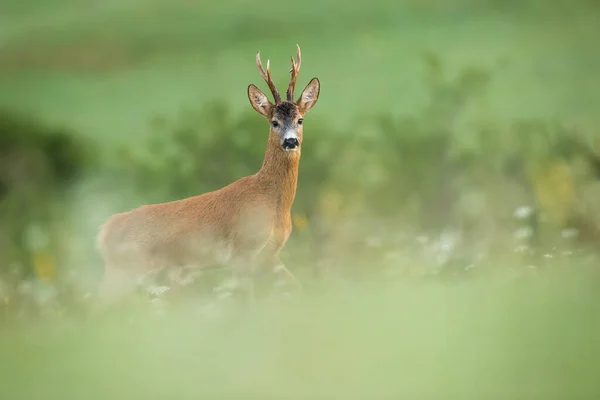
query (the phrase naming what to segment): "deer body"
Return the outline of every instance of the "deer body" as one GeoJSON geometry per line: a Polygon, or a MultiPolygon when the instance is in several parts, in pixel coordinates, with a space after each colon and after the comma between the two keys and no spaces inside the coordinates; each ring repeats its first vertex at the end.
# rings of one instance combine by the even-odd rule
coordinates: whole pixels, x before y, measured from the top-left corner
{"type": "Polygon", "coordinates": [[[99,239],[99,246],[104,259],[110,264],[119,264],[143,262],[139,268],[146,270],[159,269],[165,265],[192,265],[200,262],[226,264],[234,258],[259,253],[269,247],[282,247],[291,231],[290,209],[295,195],[298,171],[298,160],[277,160],[265,170],[261,169],[257,174],[242,178],[219,190],[181,200],[166,203],[142,206],[129,212],[114,215],[103,227],[99,239]]]}
{"type": "Polygon", "coordinates": [[[282,101],[272,81],[268,63],[266,74],[257,53],[257,64],[275,99],[275,105],[253,84],[248,87],[249,100],[254,109],[267,118],[271,125],[263,165],[256,174],[242,178],[218,190],[185,199],[159,204],[145,205],[131,211],[114,215],[102,227],[97,240],[99,250],[105,262],[105,273],[100,289],[101,300],[116,299],[134,287],[136,279],[148,273],[167,267],[195,266],[200,268],[209,264],[230,265],[238,276],[249,277],[258,265],[269,267],[294,280],[293,276],[282,264],[278,254],[292,231],[291,210],[296,191],[302,138],[302,121],[304,114],[317,102],[320,86],[316,77],[309,83],[298,100],[293,103],[293,90],[300,65],[300,51],[298,46],[298,64],[292,59],[292,80],[288,89],[287,101],[282,101]]]}

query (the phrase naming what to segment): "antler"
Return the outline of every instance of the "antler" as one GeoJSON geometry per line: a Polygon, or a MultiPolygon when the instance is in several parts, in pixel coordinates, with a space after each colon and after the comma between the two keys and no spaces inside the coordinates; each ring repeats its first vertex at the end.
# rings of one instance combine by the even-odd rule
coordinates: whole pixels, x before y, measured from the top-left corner
{"type": "Polygon", "coordinates": [[[290,70],[291,74],[291,80],[288,87],[287,92],[287,101],[293,102],[293,94],[295,86],[298,73],[300,69],[301,61],[301,53],[299,45],[297,43],[297,61],[296,63],[292,55],[291,59],[292,65],[292,69],[290,70]]]}
{"type": "Polygon", "coordinates": [[[274,98],[276,104],[281,103],[281,97],[272,79],[270,71],[270,60],[267,60],[267,72],[265,72],[260,59],[260,52],[257,52],[256,59],[257,64],[260,72],[262,76],[268,85],[274,98]]]}

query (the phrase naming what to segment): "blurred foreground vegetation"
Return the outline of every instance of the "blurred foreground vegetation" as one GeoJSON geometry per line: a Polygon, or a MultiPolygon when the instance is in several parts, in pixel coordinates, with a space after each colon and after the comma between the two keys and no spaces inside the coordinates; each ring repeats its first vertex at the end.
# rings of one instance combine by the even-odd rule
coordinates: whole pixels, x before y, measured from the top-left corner
{"type": "MultiPolygon", "coordinates": [[[[583,280],[564,270],[516,286],[511,279],[450,285],[432,282],[420,285],[392,282],[386,285],[358,284],[288,301],[264,302],[250,309],[224,301],[212,308],[189,302],[157,315],[154,309],[134,313],[129,307],[117,315],[82,322],[66,316],[52,323],[32,324],[26,329],[0,330],[0,350],[4,361],[0,367],[2,397],[10,399],[207,398],[267,399],[394,398],[405,396],[420,398],[500,398],[504,399],[597,398],[600,388],[596,375],[599,365],[598,280],[583,280]]],[[[583,267],[572,262],[570,268],[583,267]]]]}
{"type": "Polygon", "coordinates": [[[505,398],[592,397],[600,391],[590,377],[598,362],[598,279],[600,232],[600,96],[597,5],[587,1],[418,1],[353,3],[311,0],[295,6],[291,23],[289,3],[232,1],[229,5],[181,1],[93,2],[56,0],[7,3],[0,17],[0,355],[4,361],[0,374],[0,398],[194,398],[227,394],[248,398],[318,398],[391,396],[400,392],[446,398],[462,395],[505,398]],[[297,198],[293,209],[294,229],[282,259],[307,287],[305,296],[289,298],[284,290],[263,296],[250,311],[232,301],[220,286],[227,273],[210,272],[186,289],[183,303],[170,293],[142,293],[118,315],[83,321],[78,313],[94,291],[103,268],[93,244],[98,227],[109,215],[146,203],[168,201],[212,190],[259,170],[266,145],[268,125],[248,104],[245,87],[252,82],[264,87],[253,61],[256,49],[272,61],[272,70],[280,86],[287,82],[288,60],[298,42],[305,56],[298,86],[318,75],[323,85],[320,101],[307,117],[297,198]],[[118,379],[128,383],[105,385],[118,379]]]}

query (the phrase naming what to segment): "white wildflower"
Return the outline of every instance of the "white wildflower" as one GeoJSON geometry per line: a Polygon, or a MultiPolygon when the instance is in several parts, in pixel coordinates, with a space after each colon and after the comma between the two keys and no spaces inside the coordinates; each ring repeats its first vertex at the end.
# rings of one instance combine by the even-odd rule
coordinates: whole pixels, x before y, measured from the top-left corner
{"type": "Polygon", "coordinates": [[[515,237],[520,240],[529,238],[533,235],[534,231],[532,227],[528,226],[526,226],[518,229],[515,233],[515,237]]]}
{"type": "Polygon", "coordinates": [[[530,217],[533,213],[533,208],[529,206],[525,205],[519,207],[515,210],[513,215],[518,219],[525,219],[530,217]]]}
{"type": "Polygon", "coordinates": [[[170,290],[170,287],[166,286],[152,286],[148,288],[148,292],[153,295],[155,296],[159,296],[164,294],[165,293],[169,290],[170,290]]]}
{"type": "Polygon", "coordinates": [[[579,230],[575,228],[568,228],[570,229],[565,229],[561,231],[561,234],[562,238],[567,239],[574,238],[578,236],[579,234],[579,230]]]}
{"type": "Polygon", "coordinates": [[[513,250],[517,253],[523,253],[529,250],[529,246],[528,246],[524,244],[518,246],[513,250]]]}

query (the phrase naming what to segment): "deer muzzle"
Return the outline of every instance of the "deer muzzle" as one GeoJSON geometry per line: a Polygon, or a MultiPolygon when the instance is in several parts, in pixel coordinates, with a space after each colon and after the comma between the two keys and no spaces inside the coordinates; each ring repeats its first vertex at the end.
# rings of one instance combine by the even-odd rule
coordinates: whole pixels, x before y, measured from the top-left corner
{"type": "Polygon", "coordinates": [[[299,142],[296,136],[291,136],[283,139],[282,144],[283,149],[286,151],[295,151],[297,150],[299,146],[299,142]]]}

